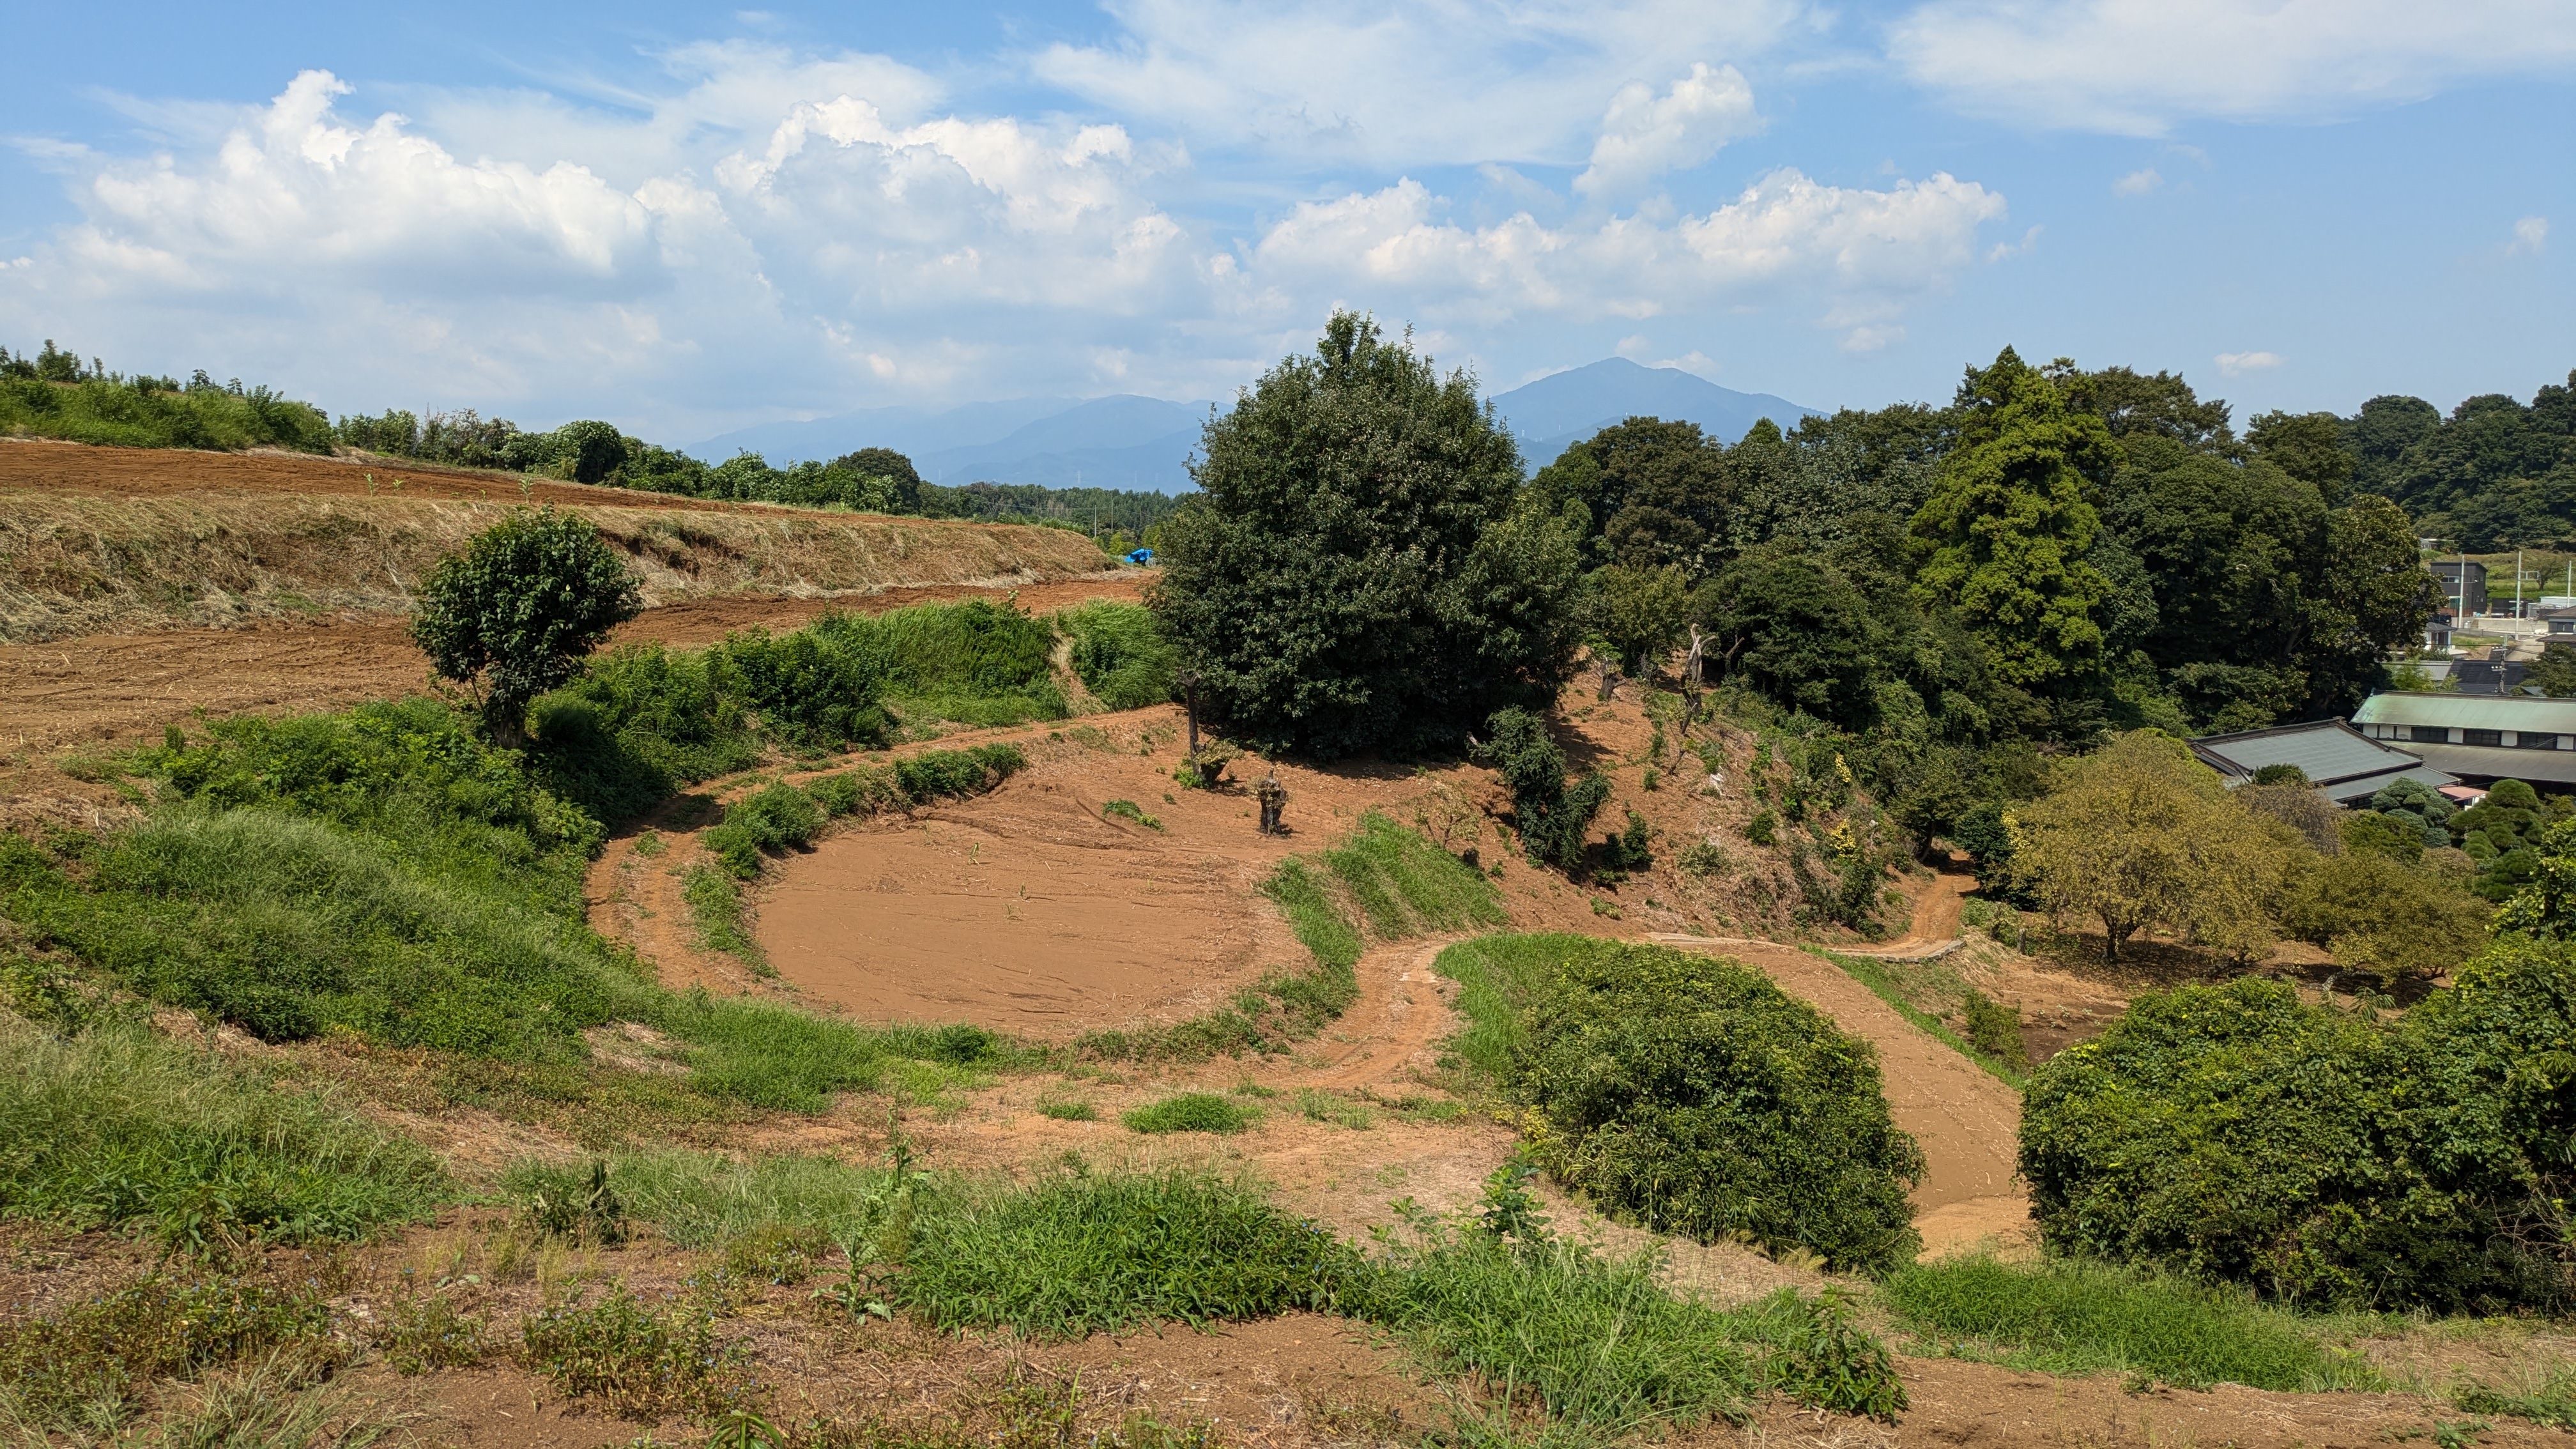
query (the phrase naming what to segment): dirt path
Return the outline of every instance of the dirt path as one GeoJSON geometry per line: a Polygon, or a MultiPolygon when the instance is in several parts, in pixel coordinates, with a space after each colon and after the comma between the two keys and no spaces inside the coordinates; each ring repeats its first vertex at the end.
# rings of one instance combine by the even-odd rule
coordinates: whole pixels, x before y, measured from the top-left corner
{"type": "Polygon", "coordinates": [[[1355,968],[1361,994],[1319,1050],[1307,1054],[1308,1069],[1298,1077],[1299,1084],[1340,1089],[1404,1087],[1417,1072],[1430,1072],[1444,1042],[1460,1025],[1449,1003],[1453,986],[1435,973],[1432,963],[1457,937],[1391,943],[1371,949],[1355,968]]]}

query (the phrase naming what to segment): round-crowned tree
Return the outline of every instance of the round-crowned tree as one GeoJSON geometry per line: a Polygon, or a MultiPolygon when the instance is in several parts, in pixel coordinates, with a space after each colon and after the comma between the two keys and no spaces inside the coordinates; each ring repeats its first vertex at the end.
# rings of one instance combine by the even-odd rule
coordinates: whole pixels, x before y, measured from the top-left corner
{"type": "Polygon", "coordinates": [[[496,741],[512,749],[524,745],[527,706],[537,695],[568,682],[610,630],[640,612],[640,598],[623,560],[587,520],[546,510],[520,511],[472,538],[465,552],[443,559],[418,592],[410,633],[441,676],[481,691],[483,716],[496,741]]]}
{"type": "Polygon", "coordinates": [[[1164,576],[1150,599],[1197,676],[1202,701],[1245,737],[1327,758],[1378,748],[1442,747],[1459,741],[1501,707],[1545,703],[1565,676],[1578,638],[1579,518],[1558,517],[1524,495],[1518,448],[1463,371],[1443,376],[1405,340],[1389,343],[1366,317],[1336,312],[1313,355],[1286,358],[1206,426],[1194,475],[1203,493],[1163,526],[1164,576]]]}

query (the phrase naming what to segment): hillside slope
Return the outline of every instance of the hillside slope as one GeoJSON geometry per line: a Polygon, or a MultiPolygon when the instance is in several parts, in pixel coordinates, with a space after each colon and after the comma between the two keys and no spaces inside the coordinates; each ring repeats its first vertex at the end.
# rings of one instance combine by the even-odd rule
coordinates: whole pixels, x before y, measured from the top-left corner
{"type": "Polygon", "coordinates": [[[1100,573],[1109,562],[1085,536],[1064,530],[720,503],[504,477],[293,457],[0,444],[0,643],[177,627],[224,627],[275,619],[365,618],[407,612],[411,589],[438,559],[515,507],[549,504],[585,514],[634,562],[648,605],[750,590],[813,596],[925,585],[1010,586],[1100,573]]]}

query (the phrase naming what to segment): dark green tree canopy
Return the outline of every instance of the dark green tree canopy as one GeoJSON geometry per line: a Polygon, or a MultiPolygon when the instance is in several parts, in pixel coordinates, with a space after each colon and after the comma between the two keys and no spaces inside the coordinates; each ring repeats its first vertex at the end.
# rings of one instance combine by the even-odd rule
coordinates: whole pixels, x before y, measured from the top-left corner
{"type": "Polygon", "coordinates": [[[418,591],[410,634],[442,677],[482,688],[486,720],[501,744],[514,747],[523,742],[527,704],[538,695],[566,683],[578,673],[583,659],[617,626],[640,612],[640,598],[622,557],[586,519],[547,510],[516,512],[473,538],[465,552],[442,560],[418,591]]]}
{"type": "Polygon", "coordinates": [[[2425,531],[2473,551],[2576,543],[2576,372],[2566,384],[2542,386],[2527,407],[2507,395],[2491,394],[2464,399],[2446,419],[2430,404],[2411,397],[2374,397],[2343,425],[2343,442],[2358,458],[2354,487],[2391,497],[2419,521],[2425,531]]]}
{"type": "Polygon", "coordinates": [[[1313,355],[1285,358],[1206,427],[1195,475],[1203,492],[1164,527],[1165,572],[1151,603],[1200,675],[1203,701],[1252,739],[1329,757],[1382,748],[1430,747],[1460,741],[1500,707],[1547,702],[1567,672],[1576,640],[1580,510],[1561,515],[1523,499],[1518,449],[1463,371],[1443,376],[1405,340],[1389,343],[1367,317],[1335,313],[1313,355]]]}
{"type": "MultiPolygon", "coordinates": [[[[1721,559],[1727,543],[1731,483],[1726,449],[1691,423],[1632,417],[1572,446],[1538,475],[1534,485],[1552,513],[1569,503],[1582,503],[1590,522],[1585,541],[1587,563],[1649,569],[1675,564],[1699,574],[1721,559]]],[[[1771,441],[1777,445],[1779,433],[1765,422],[1771,441]]]]}
{"type": "Polygon", "coordinates": [[[1995,676],[2016,686],[2064,688],[2098,670],[2104,641],[2097,613],[2111,586],[2087,558],[2101,523],[2090,498],[2119,462],[2120,451],[2100,417],[2070,406],[2062,388],[2006,348],[1989,369],[1971,369],[1959,393],[1960,446],[1942,462],[1933,492],[1911,523],[1918,558],[1916,590],[1928,605],[1953,610],[1976,634],[1995,676]]]}
{"type": "Polygon", "coordinates": [[[925,485],[913,462],[907,455],[890,448],[868,447],[842,456],[832,461],[828,468],[860,477],[881,477],[889,479],[895,484],[895,512],[910,514],[921,511],[925,485]]]}

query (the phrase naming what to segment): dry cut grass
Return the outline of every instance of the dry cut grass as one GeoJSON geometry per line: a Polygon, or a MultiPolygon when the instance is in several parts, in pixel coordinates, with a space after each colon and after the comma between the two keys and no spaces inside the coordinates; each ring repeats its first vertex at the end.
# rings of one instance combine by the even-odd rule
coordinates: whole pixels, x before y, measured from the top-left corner
{"type": "MultiPolygon", "coordinates": [[[[411,608],[410,590],[440,558],[504,516],[513,504],[484,501],[302,495],[101,497],[0,490],[0,643],[173,626],[213,626],[344,613],[399,614],[411,608]]],[[[927,584],[978,584],[1060,578],[1099,570],[1104,560],[1087,537],[1059,529],[779,509],[694,511],[664,507],[581,507],[613,543],[631,557],[649,604],[744,589],[832,592],[927,584]]]]}

